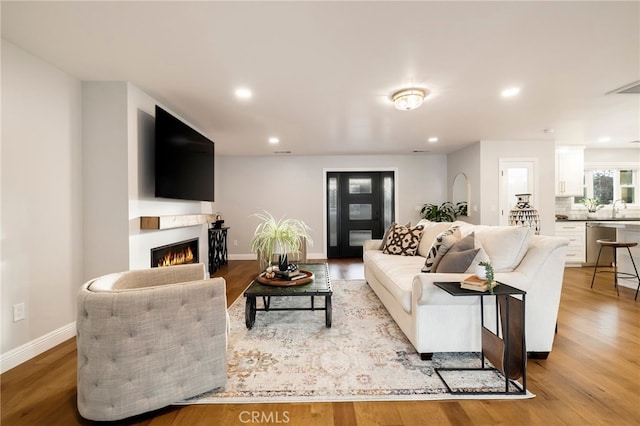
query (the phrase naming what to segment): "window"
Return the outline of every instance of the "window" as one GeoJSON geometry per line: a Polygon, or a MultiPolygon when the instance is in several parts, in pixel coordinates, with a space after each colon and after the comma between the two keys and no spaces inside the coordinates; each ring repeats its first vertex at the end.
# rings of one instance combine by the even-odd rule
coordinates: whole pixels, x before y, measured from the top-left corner
{"type": "Polygon", "coordinates": [[[579,204],[582,198],[596,198],[603,205],[611,204],[616,200],[622,200],[628,204],[639,204],[637,197],[638,189],[638,169],[620,168],[608,167],[606,168],[594,168],[585,170],[584,181],[583,197],[574,197],[574,203],[579,204]]]}

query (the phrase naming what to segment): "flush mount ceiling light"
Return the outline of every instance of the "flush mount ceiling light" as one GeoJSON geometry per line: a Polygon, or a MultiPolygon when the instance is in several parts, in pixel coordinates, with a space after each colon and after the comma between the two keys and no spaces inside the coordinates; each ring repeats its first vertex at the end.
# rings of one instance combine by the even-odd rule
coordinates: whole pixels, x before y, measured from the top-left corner
{"type": "Polygon", "coordinates": [[[393,102],[396,109],[404,111],[413,110],[421,106],[426,96],[428,96],[429,92],[428,90],[417,88],[411,88],[407,89],[404,89],[393,94],[392,97],[393,102]]]}

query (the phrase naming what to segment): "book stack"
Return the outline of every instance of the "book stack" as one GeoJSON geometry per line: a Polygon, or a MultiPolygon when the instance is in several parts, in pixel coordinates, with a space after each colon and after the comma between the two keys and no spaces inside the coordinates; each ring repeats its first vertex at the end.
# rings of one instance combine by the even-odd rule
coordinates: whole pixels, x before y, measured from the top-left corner
{"type": "MultiPolygon", "coordinates": [[[[489,290],[489,284],[487,280],[478,278],[476,275],[472,275],[461,281],[461,288],[475,291],[484,292],[489,290]]],[[[498,282],[494,281],[491,286],[491,288],[495,287],[498,282]]]]}
{"type": "Polygon", "coordinates": [[[290,264],[288,269],[284,271],[276,271],[274,276],[278,279],[285,280],[294,280],[303,278],[307,275],[302,272],[299,269],[296,265],[290,264]]]}

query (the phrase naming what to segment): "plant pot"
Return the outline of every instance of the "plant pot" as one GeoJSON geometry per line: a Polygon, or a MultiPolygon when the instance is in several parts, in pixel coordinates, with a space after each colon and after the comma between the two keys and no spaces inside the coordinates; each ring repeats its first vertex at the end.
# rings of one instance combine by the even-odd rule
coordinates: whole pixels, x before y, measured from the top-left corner
{"type": "Polygon", "coordinates": [[[478,265],[476,268],[476,276],[481,279],[486,279],[486,267],[484,266],[478,265]]]}

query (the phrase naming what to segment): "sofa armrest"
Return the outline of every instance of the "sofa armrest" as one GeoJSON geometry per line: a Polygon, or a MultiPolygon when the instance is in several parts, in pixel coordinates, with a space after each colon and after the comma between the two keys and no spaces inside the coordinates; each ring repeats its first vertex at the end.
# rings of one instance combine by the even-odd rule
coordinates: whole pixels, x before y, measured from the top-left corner
{"type": "Polygon", "coordinates": [[[365,240],[363,246],[363,251],[374,250],[380,250],[380,248],[382,244],[382,240],[380,239],[375,239],[371,240],[365,240]]]}

